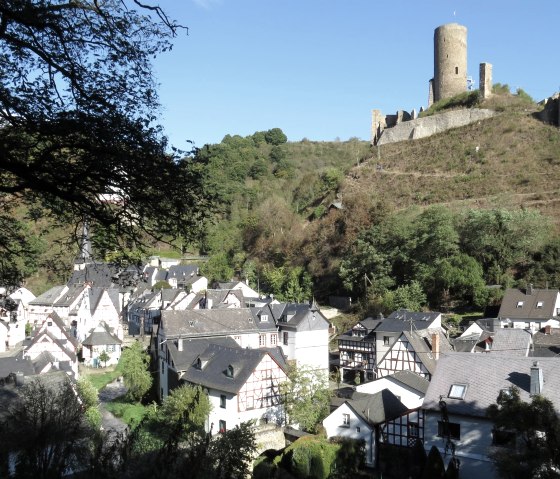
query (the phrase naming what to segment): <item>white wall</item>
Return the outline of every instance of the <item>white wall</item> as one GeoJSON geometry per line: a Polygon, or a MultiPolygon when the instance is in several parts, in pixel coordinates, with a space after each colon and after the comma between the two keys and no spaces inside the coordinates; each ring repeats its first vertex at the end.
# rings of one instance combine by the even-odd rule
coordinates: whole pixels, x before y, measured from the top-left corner
{"type": "MultiPolygon", "coordinates": [[[[457,423],[461,424],[460,439],[454,441],[456,448],[456,455],[461,461],[460,473],[461,479],[491,479],[498,478],[492,462],[487,455],[492,447],[492,422],[483,418],[474,418],[450,415],[449,423],[457,423]]],[[[425,420],[424,443],[427,453],[434,445],[438,447],[447,466],[451,454],[444,455],[445,449],[444,439],[438,436],[438,421],[442,420],[439,413],[431,411],[426,411],[425,420]]]]}
{"type": "Polygon", "coordinates": [[[375,437],[373,429],[362,419],[354,414],[354,412],[345,402],[322,421],[328,438],[335,437],[344,437],[358,440],[361,439],[365,441],[365,462],[369,465],[375,467],[375,437]],[[343,414],[350,414],[350,422],[348,426],[343,424],[343,414]]]}
{"type": "Polygon", "coordinates": [[[361,393],[374,394],[385,389],[389,389],[394,395],[398,397],[403,404],[409,409],[415,409],[421,406],[423,402],[424,395],[413,389],[397,381],[391,380],[389,376],[356,386],[356,390],[361,393]]]}
{"type": "Polygon", "coordinates": [[[318,330],[312,331],[299,332],[294,335],[293,349],[291,350],[292,356],[288,356],[288,360],[295,359],[298,365],[303,365],[308,366],[314,369],[318,369],[329,370],[328,334],[328,330],[318,330]]]}

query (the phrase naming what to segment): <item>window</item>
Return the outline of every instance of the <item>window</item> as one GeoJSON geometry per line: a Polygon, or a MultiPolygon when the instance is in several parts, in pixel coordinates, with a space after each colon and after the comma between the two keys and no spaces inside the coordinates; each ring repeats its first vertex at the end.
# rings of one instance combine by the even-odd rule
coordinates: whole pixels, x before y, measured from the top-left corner
{"type": "Polygon", "coordinates": [[[277,334],[275,333],[270,335],[270,343],[273,347],[274,346],[277,344],[277,334]]]}
{"type": "Polygon", "coordinates": [[[346,413],[345,412],[342,416],[342,427],[349,427],[350,425],[350,415],[346,413]]]}
{"type": "Polygon", "coordinates": [[[266,346],[266,335],[264,334],[260,334],[259,337],[259,347],[263,347],[266,346]]]}
{"type": "Polygon", "coordinates": [[[219,432],[221,433],[225,433],[227,431],[226,426],[226,421],[222,420],[219,420],[219,432]]]}
{"type": "Polygon", "coordinates": [[[408,422],[408,437],[412,437],[415,438],[419,437],[419,426],[417,422],[408,422]]]}
{"type": "Polygon", "coordinates": [[[284,345],[288,345],[288,341],[289,337],[288,332],[283,332],[283,343],[284,345]]]}
{"type": "Polygon", "coordinates": [[[161,362],[161,373],[163,374],[165,373],[164,364],[165,364],[163,360],[161,362]]]}
{"type": "Polygon", "coordinates": [[[449,423],[438,421],[438,437],[450,437],[448,438],[453,439],[460,440],[460,424],[456,423],[449,423]]]}
{"type": "Polygon", "coordinates": [[[107,352],[109,353],[113,353],[115,350],[115,345],[111,344],[107,345],[107,352]]]}
{"type": "Polygon", "coordinates": [[[455,74],[458,74],[459,72],[459,71],[458,67],[455,67],[455,74]]]}
{"type": "Polygon", "coordinates": [[[263,322],[267,322],[268,320],[268,315],[266,314],[262,314],[260,317],[261,321],[263,322]]]}
{"type": "Polygon", "coordinates": [[[356,427],[356,432],[359,433],[360,433],[360,427],[356,427]]]}
{"type": "Polygon", "coordinates": [[[458,399],[464,399],[466,393],[467,387],[467,385],[463,384],[453,384],[450,389],[449,392],[448,396],[449,398],[458,399]]]}
{"type": "Polygon", "coordinates": [[[522,308],[524,304],[524,302],[522,301],[518,301],[516,307],[518,308],[522,308]]]}
{"type": "Polygon", "coordinates": [[[220,408],[226,408],[226,396],[224,395],[220,395],[220,408]]]}
{"type": "Polygon", "coordinates": [[[234,370],[232,365],[228,365],[226,372],[226,376],[230,378],[233,378],[234,374],[234,370]]]}
{"type": "Polygon", "coordinates": [[[537,304],[537,309],[542,309],[544,304],[544,302],[542,301],[538,301],[537,304]]]}
{"type": "Polygon", "coordinates": [[[383,343],[385,346],[389,346],[390,344],[390,337],[388,336],[383,336],[383,343]]]}
{"type": "Polygon", "coordinates": [[[53,325],[52,321],[48,321],[47,324],[49,327],[53,325]]]}

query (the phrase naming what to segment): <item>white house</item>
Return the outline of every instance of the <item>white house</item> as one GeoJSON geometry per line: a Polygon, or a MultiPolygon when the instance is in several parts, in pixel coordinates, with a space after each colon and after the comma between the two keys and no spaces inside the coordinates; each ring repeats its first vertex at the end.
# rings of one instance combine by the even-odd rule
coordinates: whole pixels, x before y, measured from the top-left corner
{"type": "Polygon", "coordinates": [[[117,364],[121,355],[122,340],[118,337],[110,332],[105,324],[100,324],[86,337],[82,343],[82,355],[86,365],[97,367],[113,365],[117,364]],[[107,353],[109,360],[103,361],[99,358],[103,352],[107,353]]]}
{"type": "Polygon", "coordinates": [[[423,438],[423,416],[420,410],[409,410],[389,389],[384,389],[374,394],[368,394],[353,392],[349,398],[340,398],[341,404],[322,421],[328,438],[341,437],[359,440],[363,440],[365,444],[364,453],[366,466],[375,467],[379,464],[379,444],[383,443],[407,447],[413,446],[416,440],[423,438]]]}
{"type": "Polygon", "coordinates": [[[450,459],[449,451],[454,448],[456,457],[461,461],[461,479],[492,479],[497,478],[489,453],[498,448],[504,447],[499,436],[494,434],[494,424],[485,416],[489,405],[496,403],[499,394],[513,386],[518,387],[522,401],[530,402],[532,394],[539,394],[551,400],[556,410],[560,412],[560,378],[557,358],[534,358],[496,354],[449,353],[442,355],[427,391],[423,406],[425,413],[425,447],[427,451],[433,446],[437,446],[446,461],[450,459]]]}
{"type": "Polygon", "coordinates": [[[548,325],[554,328],[560,327],[560,291],[557,289],[537,289],[530,285],[525,289],[506,289],[500,308],[497,319],[500,327],[507,328],[512,328],[529,329],[534,332],[548,325]]]}

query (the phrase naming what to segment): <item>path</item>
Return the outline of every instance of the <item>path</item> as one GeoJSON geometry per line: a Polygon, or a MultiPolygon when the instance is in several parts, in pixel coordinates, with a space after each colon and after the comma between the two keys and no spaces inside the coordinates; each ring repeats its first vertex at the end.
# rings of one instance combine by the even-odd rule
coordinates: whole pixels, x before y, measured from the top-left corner
{"type": "Polygon", "coordinates": [[[107,433],[116,435],[125,433],[128,427],[123,421],[115,416],[105,408],[105,404],[117,398],[126,394],[127,390],[122,381],[118,381],[118,379],[110,383],[99,392],[100,410],[102,417],[102,426],[107,433]]]}

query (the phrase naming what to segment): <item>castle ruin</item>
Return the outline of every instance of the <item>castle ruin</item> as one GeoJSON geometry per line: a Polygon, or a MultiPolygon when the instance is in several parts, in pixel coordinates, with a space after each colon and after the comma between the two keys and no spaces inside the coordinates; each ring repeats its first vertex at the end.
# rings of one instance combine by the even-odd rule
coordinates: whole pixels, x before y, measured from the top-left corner
{"type": "MultiPolygon", "coordinates": [[[[457,23],[451,23],[438,26],[434,32],[434,76],[429,82],[428,108],[435,102],[448,98],[467,91],[467,28],[457,23]]],[[[412,121],[419,122],[423,119],[418,119],[415,110],[410,113],[401,110],[395,115],[383,115],[380,110],[372,110],[371,142],[375,145],[379,142],[384,130],[398,125],[403,122],[412,121]]],[[[492,90],[492,65],[488,63],[480,63],[479,78],[480,94],[483,99],[490,98],[492,90]]],[[[421,107],[420,112],[424,111],[421,107]]]]}

